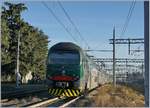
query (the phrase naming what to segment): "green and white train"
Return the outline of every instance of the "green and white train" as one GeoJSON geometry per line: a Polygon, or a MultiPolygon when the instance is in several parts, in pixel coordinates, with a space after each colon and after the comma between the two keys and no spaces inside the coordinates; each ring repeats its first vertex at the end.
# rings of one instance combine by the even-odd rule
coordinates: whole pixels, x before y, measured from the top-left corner
{"type": "Polygon", "coordinates": [[[64,96],[71,97],[78,96],[85,92],[85,91],[90,90],[100,85],[111,82],[112,81],[109,75],[104,72],[104,71],[99,69],[99,67],[93,60],[89,58],[85,52],[78,46],[73,43],[69,42],[61,42],[51,47],[48,53],[47,61],[47,65],[46,80],[49,90],[50,95],[60,96],[64,96]]]}

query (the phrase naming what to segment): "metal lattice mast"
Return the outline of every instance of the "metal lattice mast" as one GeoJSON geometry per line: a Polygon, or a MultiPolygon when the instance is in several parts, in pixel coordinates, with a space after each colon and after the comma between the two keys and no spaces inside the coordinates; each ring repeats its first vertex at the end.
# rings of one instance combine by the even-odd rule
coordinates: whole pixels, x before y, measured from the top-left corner
{"type": "MultiPolygon", "coordinates": [[[[131,50],[130,47],[131,47],[131,44],[144,44],[144,39],[142,38],[115,39],[115,44],[128,44],[128,54],[130,54],[131,50]]],[[[114,43],[113,41],[114,41],[113,39],[109,39],[110,42],[110,44],[113,44],[114,43]]],[[[140,51],[140,50],[135,50],[135,51],[142,52],[142,50],[140,51]]],[[[134,51],[134,50],[133,51],[134,51]]]]}

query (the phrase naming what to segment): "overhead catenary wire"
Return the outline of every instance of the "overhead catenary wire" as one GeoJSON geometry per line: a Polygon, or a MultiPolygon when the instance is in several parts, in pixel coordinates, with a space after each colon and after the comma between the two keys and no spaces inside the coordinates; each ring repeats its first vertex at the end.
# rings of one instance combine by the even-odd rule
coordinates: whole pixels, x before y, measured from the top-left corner
{"type": "Polygon", "coordinates": [[[84,38],[81,34],[81,33],[77,27],[68,13],[63,6],[59,0],[58,3],[64,13],[69,21],[71,23],[78,34],[80,36],[81,40],[85,41],[84,42],[88,47],[89,48],[90,48],[88,44],[84,38]]]}
{"type": "Polygon", "coordinates": [[[129,11],[124,24],[121,32],[120,37],[123,36],[124,36],[124,35],[126,31],[130,20],[135,6],[136,2],[136,0],[133,0],[130,6],[129,11]]]}
{"type": "Polygon", "coordinates": [[[69,35],[70,37],[71,35],[71,37],[74,41],[78,43],[78,42],[75,37],[74,38],[72,34],[61,21],[55,14],[49,6],[43,1],[41,3],[44,5],[53,16],[56,20],[65,30],[69,35]]]}

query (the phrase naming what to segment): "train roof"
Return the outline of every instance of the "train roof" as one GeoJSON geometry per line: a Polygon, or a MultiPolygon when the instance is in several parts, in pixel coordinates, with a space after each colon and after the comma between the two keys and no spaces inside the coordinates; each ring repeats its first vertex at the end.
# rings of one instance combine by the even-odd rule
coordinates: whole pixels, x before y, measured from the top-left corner
{"type": "Polygon", "coordinates": [[[71,42],[61,42],[56,44],[50,48],[50,51],[65,50],[72,51],[77,51],[81,52],[82,50],[80,47],[75,44],[71,42]]]}

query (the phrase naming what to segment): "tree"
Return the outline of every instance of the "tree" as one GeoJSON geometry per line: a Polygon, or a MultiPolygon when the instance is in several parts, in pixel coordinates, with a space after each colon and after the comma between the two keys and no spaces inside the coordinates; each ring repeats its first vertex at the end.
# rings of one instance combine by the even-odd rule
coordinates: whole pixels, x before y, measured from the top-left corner
{"type": "Polygon", "coordinates": [[[6,74],[13,75],[15,74],[16,63],[17,57],[17,50],[18,38],[19,32],[21,37],[20,51],[20,71],[23,76],[23,77],[30,71],[31,71],[40,75],[44,76],[45,70],[45,62],[48,50],[47,45],[48,47],[48,36],[47,36],[40,30],[39,29],[32,26],[26,22],[21,18],[21,12],[22,12],[27,9],[24,4],[20,3],[18,4],[14,4],[6,2],[5,1],[5,6],[2,7],[2,52],[2,75],[8,75],[6,74]]]}
{"type": "Polygon", "coordinates": [[[18,33],[19,28],[20,30],[21,22],[20,15],[22,11],[25,11],[23,10],[28,9],[24,6],[25,5],[21,3],[17,4],[13,4],[6,2],[5,3],[4,2],[5,6],[6,7],[2,7],[3,11],[2,12],[2,23],[3,21],[5,22],[1,25],[5,27],[2,27],[2,62],[3,60],[2,65],[2,67],[8,66],[9,67],[7,71],[8,72],[10,73],[10,71],[11,70],[13,69],[13,72],[12,70],[11,73],[14,73],[16,64],[17,45],[18,33]],[[9,66],[8,64],[9,62],[9,66]]]}

